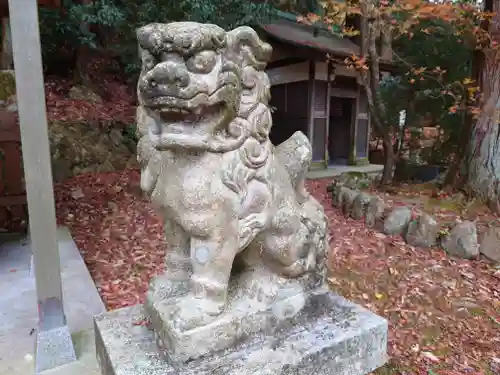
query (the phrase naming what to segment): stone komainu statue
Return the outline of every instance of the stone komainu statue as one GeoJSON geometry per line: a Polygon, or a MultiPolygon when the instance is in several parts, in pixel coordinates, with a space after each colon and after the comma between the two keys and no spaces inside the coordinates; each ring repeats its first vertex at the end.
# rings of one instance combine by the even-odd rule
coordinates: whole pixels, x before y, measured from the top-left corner
{"type": "Polygon", "coordinates": [[[307,277],[311,289],[323,283],[327,234],[327,223],[322,206],[305,190],[304,181],[312,156],[310,143],[304,134],[297,132],[284,143],[275,148],[269,140],[272,118],[269,106],[270,82],[264,70],[272,52],[271,46],[261,40],[253,29],[243,26],[228,32],[215,25],[181,22],[166,24],[150,24],[139,29],[137,34],[142,62],[142,69],[137,87],[139,102],[137,117],[140,140],[138,144],[138,159],[141,166],[141,186],[163,215],[168,246],[165,274],[152,282],[148,298],[157,301],[178,295],[173,318],[186,330],[207,324],[222,314],[227,306],[229,285],[234,264],[243,265],[245,269],[265,269],[279,277],[297,279],[307,277]]]}

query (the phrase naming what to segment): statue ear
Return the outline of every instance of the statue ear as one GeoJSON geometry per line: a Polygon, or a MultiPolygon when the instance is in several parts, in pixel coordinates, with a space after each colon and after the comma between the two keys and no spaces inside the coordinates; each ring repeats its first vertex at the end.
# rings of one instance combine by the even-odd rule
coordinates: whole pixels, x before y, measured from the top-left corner
{"type": "Polygon", "coordinates": [[[252,66],[258,70],[263,70],[270,59],[272,54],[272,49],[271,45],[261,40],[256,31],[250,27],[246,26],[241,26],[227,33],[227,39],[228,47],[233,55],[233,57],[241,62],[243,66],[252,66]]]}

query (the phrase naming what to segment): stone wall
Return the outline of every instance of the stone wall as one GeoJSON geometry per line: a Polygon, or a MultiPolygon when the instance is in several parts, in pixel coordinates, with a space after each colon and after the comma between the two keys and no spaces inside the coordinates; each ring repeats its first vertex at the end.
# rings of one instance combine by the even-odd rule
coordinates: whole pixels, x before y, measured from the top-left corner
{"type": "Polygon", "coordinates": [[[129,137],[121,124],[104,128],[89,124],[85,122],[50,122],[49,127],[49,134],[54,181],[59,182],[82,173],[97,172],[105,172],[137,167],[136,158],[135,141],[129,137]]]}
{"type": "Polygon", "coordinates": [[[495,262],[500,262],[500,227],[495,227],[490,228],[479,236],[477,230],[475,222],[465,220],[457,223],[451,228],[444,227],[432,216],[424,212],[416,212],[405,206],[392,208],[385,203],[380,197],[374,196],[361,191],[368,181],[362,176],[353,177],[353,176],[344,175],[332,182],[328,189],[332,199],[332,205],[337,208],[346,216],[357,220],[364,219],[367,226],[389,235],[402,236],[408,244],[418,247],[425,248],[440,246],[450,255],[468,259],[476,259],[481,255],[495,262]]]}
{"type": "MultiPolygon", "coordinates": [[[[49,121],[48,126],[54,182],[59,182],[82,173],[97,172],[105,172],[137,167],[136,160],[136,142],[133,138],[130,131],[121,123],[117,123],[104,126],[84,121],[49,121]]],[[[0,71],[0,111],[17,112],[17,104],[14,71],[0,71]]],[[[96,100],[95,95],[90,99],[88,90],[85,91],[78,87],[74,87],[70,92],[71,96],[80,95],[82,100],[96,100]]]]}

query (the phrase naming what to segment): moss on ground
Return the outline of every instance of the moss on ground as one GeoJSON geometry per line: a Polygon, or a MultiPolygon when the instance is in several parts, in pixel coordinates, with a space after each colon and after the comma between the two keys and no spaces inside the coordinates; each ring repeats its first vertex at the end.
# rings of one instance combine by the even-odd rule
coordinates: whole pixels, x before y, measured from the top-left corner
{"type": "Polygon", "coordinates": [[[411,373],[408,368],[403,368],[400,366],[393,364],[390,362],[375,370],[372,374],[375,375],[394,375],[403,373],[407,372],[411,373]]]}
{"type": "Polygon", "coordinates": [[[368,178],[368,174],[363,172],[355,171],[347,171],[349,172],[345,172],[344,174],[350,177],[353,177],[362,179],[366,179],[368,178]]]}

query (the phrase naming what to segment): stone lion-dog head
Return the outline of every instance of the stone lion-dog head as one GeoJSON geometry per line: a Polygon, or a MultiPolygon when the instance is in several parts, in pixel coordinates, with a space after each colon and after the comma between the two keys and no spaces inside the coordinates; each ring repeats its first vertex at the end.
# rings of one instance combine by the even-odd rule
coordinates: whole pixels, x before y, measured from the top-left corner
{"type": "MultiPolygon", "coordinates": [[[[156,166],[145,173],[151,181],[155,180],[154,174],[160,173],[160,155],[155,151],[180,150],[191,152],[205,152],[226,153],[237,150],[237,155],[232,156],[225,162],[244,168],[246,172],[237,174],[249,176],[248,171],[258,169],[266,164],[271,148],[269,137],[272,120],[268,104],[270,97],[270,83],[264,69],[272,54],[272,47],[261,40],[251,27],[240,27],[228,32],[215,25],[190,22],[177,22],[166,24],[154,23],[140,28],[137,32],[142,68],[137,87],[139,103],[138,114],[138,133],[143,137],[139,144],[139,160],[144,170],[145,165],[156,166]]],[[[226,181],[235,190],[241,190],[238,175],[226,176],[226,181]]]]}
{"type": "MultiPolygon", "coordinates": [[[[154,147],[160,150],[180,148],[218,152],[226,152],[240,147],[249,136],[254,136],[268,138],[269,128],[252,128],[252,124],[246,122],[259,104],[267,105],[270,97],[268,79],[263,70],[273,50],[270,45],[261,41],[256,32],[248,27],[240,27],[228,33],[217,25],[188,22],[166,24],[150,24],[139,29],[137,33],[142,63],[142,68],[137,87],[139,103],[153,120],[149,135],[154,147]]],[[[260,125],[264,122],[270,123],[270,119],[260,118],[256,121],[260,125]]]]}

